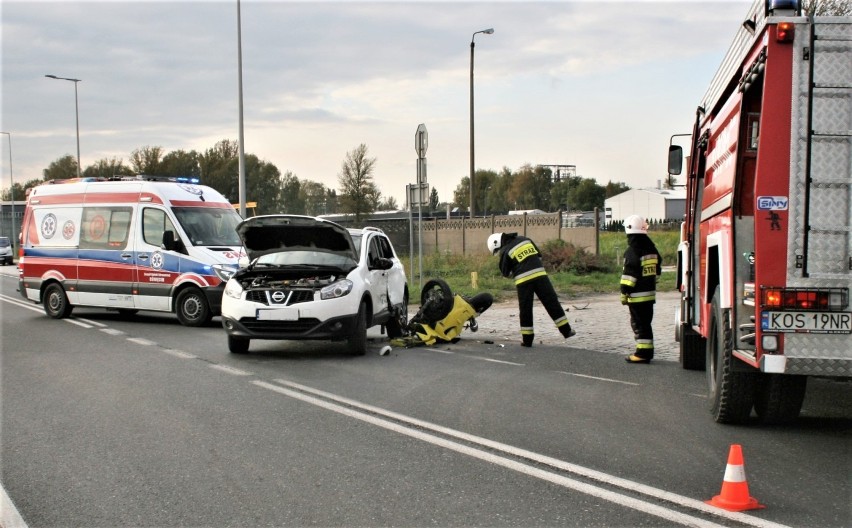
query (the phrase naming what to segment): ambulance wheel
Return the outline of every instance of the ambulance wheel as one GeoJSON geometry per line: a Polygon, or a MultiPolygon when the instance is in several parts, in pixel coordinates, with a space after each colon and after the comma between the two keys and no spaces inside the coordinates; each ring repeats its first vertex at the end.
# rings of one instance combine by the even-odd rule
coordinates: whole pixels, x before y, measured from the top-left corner
{"type": "Polygon", "coordinates": [[[408,324],[408,292],[406,287],[402,303],[398,308],[397,312],[389,319],[385,326],[389,338],[397,338],[405,336],[405,329],[408,324]]]}
{"type": "Polygon", "coordinates": [[[442,279],[431,279],[426,283],[421,292],[421,311],[424,321],[430,326],[434,327],[436,323],[448,316],[453,307],[454,300],[452,291],[448,284],[442,279]]]}
{"type": "Polygon", "coordinates": [[[206,298],[200,289],[194,287],[190,287],[181,291],[176,300],[176,313],[179,320],[184,326],[197,327],[204,326],[208,324],[212,318],[212,313],[206,298]]]}
{"type": "Polygon", "coordinates": [[[71,314],[73,307],[69,302],[63,287],[57,283],[51,283],[45,290],[43,298],[44,309],[46,314],[50,317],[56,319],[61,319],[67,317],[71,314]]]}
{"type": "Polygon", "coordinates": [[[347,339],[347,345],[349,352],[353,355],[362,356],[366,354],[367,340],[367,304],[362,302],[360,306],[353,334],[347,339]]]}
{"type": "Polygon", "coordinates": [[[228,335],[228,347],[230,352],[234,354],[244,354],[248,353],[250,343],[250,339],[236,336],[228,335]]]}
{"type": "Polygon", "coordinates": [[[712,300],[710,319],[710,330],[707,341],[706,368],[709,391],[708,400],[713,418],[717,423],[742,424],[748,421],[754,401],[757,378],[755,373],[737,370],[737,360],[733,356],[733,338],[730,326],[730,309],[723,309],[720,305],[720,294],[718,286],[712,300]]]}

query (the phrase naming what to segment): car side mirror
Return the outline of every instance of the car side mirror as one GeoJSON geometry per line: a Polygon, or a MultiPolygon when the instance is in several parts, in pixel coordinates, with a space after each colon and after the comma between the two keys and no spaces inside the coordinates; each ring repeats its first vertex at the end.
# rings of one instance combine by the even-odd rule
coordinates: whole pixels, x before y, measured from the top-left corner
{"type": "Polygon", "coordinates": [[[373,269],[384,270],[390,270],[393,266],[393,262],[391,259],[383,258],[379,258],[374,261],[373,269]]]}

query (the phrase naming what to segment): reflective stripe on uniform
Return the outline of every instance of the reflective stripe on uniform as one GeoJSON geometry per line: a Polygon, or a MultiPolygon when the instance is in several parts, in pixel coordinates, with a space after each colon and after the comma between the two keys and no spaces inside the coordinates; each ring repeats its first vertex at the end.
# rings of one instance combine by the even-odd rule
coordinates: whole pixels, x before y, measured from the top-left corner
{"type": "Polygon", "coordinates": [[[628,303],[635,303],[646,302],[655,300],[655,291],[647,291],[643,292],[636,292],[628,294],[628,303]]]}
{"type": "Polygon", "coordinates": [[[546,272],[543,267],[539,267],[525,272],[519,275],[515,276],[515,286],[522,283],[542,276],[546,276],[546,272]]]}
{"type": "Polygon", "coordinates": [[[621,277],[620,284],[623,285],[631,287],[635,287],[637,279],[635,277],[627,275],[622,275],[621,277]]]}
{"type": "Polygon", "coordinates": [[[521,327],[520,331],[521,335],[534,335],[534,328],[532,327],[521,327]]]}
{"type": "Polygon", "coordinates": [[[513,259],[520,263],[528,257],[534,255],[539,254],[534,245],[529,240],[511,249],[509,256],[513,259]]]}
{"type": "Polygon", "coordinates": [[[569,323],[568,322],[567,316],[562,316],[562,317],[555,319],[554,320],[555,325],[556,323],[557,328],[569,323]]]}
{"type": "Polygon", "coordinates": [[[636,339],[636,350],[653,350],[654,348],[653,340],[641,339],[636,339]]]}

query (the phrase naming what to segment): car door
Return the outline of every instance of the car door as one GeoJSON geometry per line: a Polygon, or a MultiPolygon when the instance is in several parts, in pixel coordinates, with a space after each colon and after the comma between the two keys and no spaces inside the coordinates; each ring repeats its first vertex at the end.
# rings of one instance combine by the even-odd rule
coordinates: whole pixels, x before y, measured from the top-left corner
{"type": "Polygon", "coordinates": [[[369,233],[367,245],[367,261],[370,293],[373,300],[373,316],[381,318],[388,312],[388,275],[387,271],[382,264],[384,260],[382,247],[379,241],[379,236],[369,233]]]}

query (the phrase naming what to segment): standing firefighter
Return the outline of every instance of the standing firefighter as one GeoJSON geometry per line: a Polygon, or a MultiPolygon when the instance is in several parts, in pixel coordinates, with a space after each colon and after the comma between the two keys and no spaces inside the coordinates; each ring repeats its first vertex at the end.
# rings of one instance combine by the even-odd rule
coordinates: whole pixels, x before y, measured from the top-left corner
{"type": "Polygon", "coordinates": [[[576,334],[568,321],[566,314],[549,279],[543,266],[539,249],[532,240],[514,233],[494,233],[487,239],[487,246],[492,255],[500,252],[499,268],[503,276],[514,279],[518,296],[522,342],[522,346],[531,347],[534,339],[533,314],[533,305],[534,295],[537,296],[563,336],[568,338],[576,334]]]}
{"type": "Polygon", "coordinates": [[[628,245],[624,255],[623,271],[620,283],[621,303],[628,306],[636,345],[635,352],[625,359],[630,363],[649,363],[654,355],[654,349],[652,325],[657,277],[661,274],[661,258],[656,247],[647,234],[648,224],[640,215],[630,215],[624,222],[628,245]]]}

